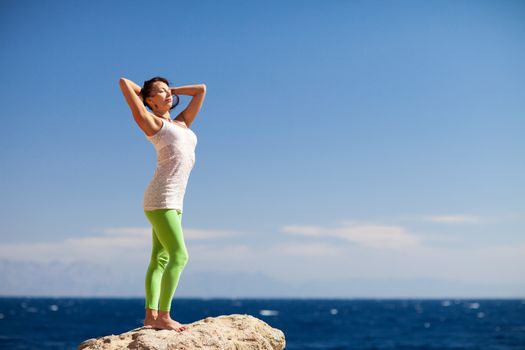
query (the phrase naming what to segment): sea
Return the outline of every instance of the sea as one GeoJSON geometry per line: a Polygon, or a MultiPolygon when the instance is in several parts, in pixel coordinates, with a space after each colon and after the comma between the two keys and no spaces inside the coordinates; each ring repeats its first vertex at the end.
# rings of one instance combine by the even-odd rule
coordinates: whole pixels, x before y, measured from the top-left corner
{"type": "MultiPolygon", "coordinates": [[[[171,317],[186,324],[205,318],[229,314],[249,314],[284,332],[286,343],[285,349],[316,350],[384,350],[388,349],[411,350],[475,350],[525,350],[525,300],[521,299],[280,299],[276,298],[266,299],[187,299],[175,297],[172,302],[171,317]]],[[[47,350],[76,349],[81,342],[90,338],[122,333],[141,326],[144,317],[143,298],[58,298],[4,297],[0,300],[0,350],[32,349],[47,350]]]]}

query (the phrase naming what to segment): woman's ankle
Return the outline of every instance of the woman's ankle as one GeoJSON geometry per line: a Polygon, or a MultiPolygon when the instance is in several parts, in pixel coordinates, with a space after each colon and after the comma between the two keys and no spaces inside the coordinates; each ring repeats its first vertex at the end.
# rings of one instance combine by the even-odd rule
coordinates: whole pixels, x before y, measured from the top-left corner
{"type": "Polygon", "coordinates": [[[146,316],[145,316],[147,320],[152,319],[156,319],[158,316],[158,310],[154,309],[146,308],[145,311],[146,316]]]}
{"type": "Polygon", "coordinates": [[[170,311],[163,311],[159,310],[158,313],[158,318],[161,319],[171,319],[170,315],[170,311]]]}

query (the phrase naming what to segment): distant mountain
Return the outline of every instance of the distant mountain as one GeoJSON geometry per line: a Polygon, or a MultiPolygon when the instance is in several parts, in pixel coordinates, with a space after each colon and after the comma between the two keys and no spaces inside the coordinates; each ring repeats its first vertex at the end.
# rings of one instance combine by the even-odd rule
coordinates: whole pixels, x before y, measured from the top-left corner
{"type": "Polygon", "coordinates": [[[451,297],[480,298],[520,298],[525,297],[525,281],[519,285],[509,284],[482,284],[451,280],[436,279],[421,277],[415,277],[413,278],[354,278],[336,281],[324,281],[314,280],[302,283],[299,289],[307,291],[309,295],[323,295],[337,298],[343,296],[347,296],[357,298],[367,298],[371,297],[380,298],[447,298],[451,297]]]}
{"type": "MultiPolygon", "coordinates": [[[[0,273],[2,280],[0,287],[0,295],[39,296],[59,296],[63,295],[80,296],[97,296],[118,294],[132,287],[126,277],[116,273],[108,266],[85,262],[77,262],[67,263],[56,261],[43,263],[27,261],[13,261],[2,259],[0,263],[0,273]]],[[[140,286],[138,282],[135,289],[140,286]]]]}
{"type": "MultiPolygon", "coordinates": [[[[183,271],[175,297],[202,297],[207,298],[218,297],[231,298],[254,297],[317,298],[402,298],[497,297],[513,297],[520,298],[525,296],[525,282],[519,285],[485,285],[427,278],[388,279],[352,278],[341,280],[323,280],[321,276],[317,279],[294,284],[274,279],[260,272],[230,272],[209,270],[205,271],[195,271],[188,268],[183,271]]],[[[146,267],[138,268],[130,266],[118,267],[88,262],[76,262],[68,263],[56,261],[44,263],[0,259],[0,296],[68,296],[91,297],[99,296],[120,297],[144,297],[144,279],[146,267]]]]}
{"type": "MultiPolygon", "coordinates": [[[[56,261],[48,262],[13,261],[0,258],[0,275],[2,279],[0,286],[0,295],[9,296],[104,296],[135,297],[144,295],[144,281],[147,266],[138,269],[134,267],[122,268],[88,262],[76,262],[68,263],[56,261]]],[[[193,271],[185,269],[182,275],[175,296],[188,297],[241,297],[280,296],[282,292],[288,292],[293,291],[293,286],[275,280],[259,272],[252,273],[238,272],[208,271],[193,271]]]]}

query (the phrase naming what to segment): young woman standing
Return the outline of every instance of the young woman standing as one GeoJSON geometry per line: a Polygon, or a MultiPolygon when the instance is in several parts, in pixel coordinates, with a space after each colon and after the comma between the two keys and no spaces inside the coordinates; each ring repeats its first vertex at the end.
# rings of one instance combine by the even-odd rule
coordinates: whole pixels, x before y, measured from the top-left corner
{"type": "Polygon", "coordinates": [[[183,201],[189,177],[195,163],[195,151],[197,143],[197,137],[190,127],[200,110],[206,94],[206,84],[200,84],[177,87],[170,87],[168,81],[161,77],[155,77],[145,82],[142,88],[128,79],[120,78],[119,85],[130,108],[135,121],[145,134],[146,138],[153,144],[157,154],[157,167],[144,195],[143,210],[152,227],[152,252],[145,280],[145,312],[144,326],[160,329],[169,329],[182,331],[188,327],[170,318],[171,302],[181,274],[189,258],[181,226],[183,209],[183,201]],[[170,112],[179,102],[179,94],[191,95],[192,99],[186,108],[172,120],[170,112]],[[173,104],[174,95],[178,100],[173,104]]]}

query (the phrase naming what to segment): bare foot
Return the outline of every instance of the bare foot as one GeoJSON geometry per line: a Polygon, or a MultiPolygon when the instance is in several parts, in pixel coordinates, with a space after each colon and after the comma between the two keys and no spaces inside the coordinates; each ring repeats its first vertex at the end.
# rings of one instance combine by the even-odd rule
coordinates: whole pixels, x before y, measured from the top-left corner
{"type": "Polygon", "coordinates": [[[170,319],[161,318],[157,318],[152,325],[153,328],[160,329],[164,329],[175,330],[179,332],[188,329],[188,326],[180,323],[170,318],[170,319]]]}
{"type": "Polygon", "coordinates": [[[144,327],[149,328],[153,328],[155,325],[155,319],[151,318],[147,318],[145,319],[144,319],[143,323],[144,327]]]}

